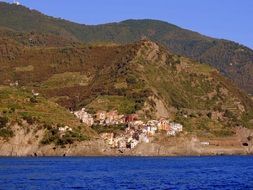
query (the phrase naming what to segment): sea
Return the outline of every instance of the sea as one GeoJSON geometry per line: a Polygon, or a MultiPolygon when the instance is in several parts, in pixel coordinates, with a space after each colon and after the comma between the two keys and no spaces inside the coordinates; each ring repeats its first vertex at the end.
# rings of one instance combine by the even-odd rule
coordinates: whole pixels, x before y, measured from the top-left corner
{"type": "Polygon", "coordinates": [[[232,189],[248,190],[253,189],[253,156],[206,156],[201,157],[39,157],[35,158],[29,157],[22,157],[18,158],[8,157],[4,157],[0,158],[0,190],[69,190],[76,189],[80,190],[84,189],[91,190],[136,189],[150,189],[154,190],[159,189],[190,189],[195,190],[204,189],[208,190],[217,189],[221,189],[234,190],[232,189]]]}

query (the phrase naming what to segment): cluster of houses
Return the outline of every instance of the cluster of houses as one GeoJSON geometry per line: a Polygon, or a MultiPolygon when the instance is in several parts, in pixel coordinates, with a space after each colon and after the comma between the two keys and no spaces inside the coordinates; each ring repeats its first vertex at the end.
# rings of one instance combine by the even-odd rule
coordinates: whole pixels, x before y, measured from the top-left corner
{"type": "Polygon", "coordinates": [[[106,127],[112,125],[120,125],[122,124],[126,126],[125,131],[119,134],[111,133],[104,133],[100,134],[101,136],[111,148],[116,148],[122,151],[128,149],[132,149],[140,143],[149,143],[151,138],[160,132],[164,132],[169,136],[174,136],[178,133],[183,131],[183,127],[180,123],[171,122],[166,119],[154,120],[150,120],[146,122],[142,121],[143,120],[138,120],[138,116],[136,114],[126,115],[122,115],[115,111],[105,112],[107,111],[98,111],[95,115],[89,114],[84,108],[79,111],[73,112],[76,117],[80,119],[84,123],[89,126],[96,125],[100,125],[106,127]]]}
{"type": "Polygon", "coordinates": [[[137,120],[137,115],[133,114],[125,116],[125,115],[120,114],[119,115],[117,111],[112,111],[108,112],[104,111],[99,111],[95,114],[92,114],[94,115],[88,113],[85,108],[82,108],[81,110],[73,112],[74,115],[83,123],[89,126],[96,125],[108,126],[113,125],[125,124],[130,122],[133,121],[137,120]]]}
{"type": "Polygon", "coordinates": [[[86,112],[85,108],[83,108],[79,111],[77,111],[73,112],[74,115],[79,119],[80,119],[81,122],[87,124],[85,125],[92,126],[94,124],[94,120],[92,115],[87,112],[86,112]]]}

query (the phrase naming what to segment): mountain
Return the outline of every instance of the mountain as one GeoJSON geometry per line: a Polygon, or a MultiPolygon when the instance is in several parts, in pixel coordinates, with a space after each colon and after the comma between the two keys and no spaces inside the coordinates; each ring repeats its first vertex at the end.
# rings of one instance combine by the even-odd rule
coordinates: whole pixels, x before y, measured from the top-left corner
{"type": "Polygon", "coordinates": [[[199,127],[209,122],[211,126],[218,122],[221,130],[240,125],[250,127],[252,116],[252,101],[248,96],[239,90],[230,82],[225,78],[220,75],[218,71],[204,64],[200,64],[190,59],[175,55],[167,51],[167,49],[151,41],[145,40],[139,41],[141,42],[125,45],[106,45],[100,46],[74,45],[63,47],[49,47],[39,46],[33,47],[2,42],[3,46],[0,52],[4,52],[0,55],[0,84],[6,86],[18,82],[20,86],[39,92],[49,100],[55,102],[68,109],[77,110],[85,106],[92,113],[101,110],[105,110],[109,111],[115,109],[124,114],[138,113],[139,116],[144,119],[155,119],[169,116],[183,123],[194,131],[197,132],[199,127]],[[221,115],[222,120],[211,120],[212,114],[221,115]],[[193,117],[184,118],[185,114],[193,117]]]}
{"type": "MultiPolygon", "coordinates": [[[[251,98],[217,70],[209,65],[174,53],[179,50],[170,50],[165,44],[150,40],[143,30],[152,24],[153,28],[159,29],[161,40],[163,35],[174,36],[168,38],[176,40],[200,40],[207,41],[212,39],[199,34],[184,30],[164,22],[147,20],[141,21],[128,20],[124,22],[98,26],[91,26],[81,25],[43,15],[39,12],[30,10],[25,7],[0,3],[0,109],[0,155],[139,155],[210,154],[223,153],[223,149],[229,153],[249,153],[252,141],[253,105],[251,98]],[[146,144],[139,143],[136,149],[130,149],[126,148],[126,152],[110,147],[103,138],[112,132],[114,140],[118,137],[128,139],[126,128],[126,123],[105,125],[96,122],[90,127],[83,123],[73,115],[73,111],[79,111],[83,108],[89,113],[84,116],[97,118],[98,113],[109,112],[113,115],[116,111],[127,120],[134,117],[138,117],[139,122],[155,122],[169,120],[173,124],[182,124],[184,130],[175,136],[169,136],[162,130],[149,138],[150,142],[146,144]],[[202,146],[201,142],[210,142],[210,149],[202,146]],[[117,32],[107,33],[109,27],[111,32],[117,28],[117,32]],[[8,22],[2,18],[8,14],[8,22]],[[168,29],[162,31],[163,26],[168,29]]],[[[140,129],[135,129],[134,134],[139,133],[140,129]]]]}
{"type": "MultiPolygon", "coordinates": [[[[182,57],[168,52],[166,48],[156,43],[146,40],[131,44],[123,45],[110,44],[106,45],[97,45],[69,44],[64,47],[59,47],[55,44],[27,44],[20,40],[5,37],[1,39],[0,56],[0,155],[111,155],[123,154],[107,146],[98,134],[102,131],[115,132],[122,132],[122,126],[87,127],[71,114],[69,110],[79,110],[84,107],[90,113],[116,110],[121,114],[128,115],[133,113],[138,115],[140,120],[145,121],[162,118],[167,118],[183,125],[184,132],[175,138],[157,134],[148,147],[141,145],[126,154],[141,155],[168,155],[175,154],[175,146],[178,154],[199,154],[200,149],[197,143],[201,140],[194,141],[196,145],[194,145],[189,152],[188,144],[192,143],[192,138],[207,139],[214,142],[217,146],[221,146],[225,143],[234,144],[227,149],[228,153],[239,153],[246,153],[241,141],[248,143],[250,134],[246,131],[241,132],[242,137],[237,134],[241,127],[252,128],[253,112],[253,104],[251,99],[243,92],[238,89],[227,79],[220,75],[218,71],[205,64],[200,64],[188,58],[182,57]],[[161,150],[159,154],[154,152],[159,146],[161,150]],[[67,130],[63,135],[62,130],[67,130]]],[[[203,154],[214,154],[221,150],[205,149],[203,154]]]]}
{"type": "Polygon", "coordinates": [[[191,58],[199,62],[209,64],[217,69],[223,74],[235,82],[235,84],[249,93],[253,93],[253,63],[253,51],[246,47],[237,43],[226,40],[222,40],[208,37],[195,32],[189,31],[165,22],[153,20],[129,20],[118,23],[113,23],[93,26],[77,24],[64,20],[46,16],[34,10],[31,10],[22,6],[13,5],[5,3],[0,3],[0,27],[11,29],[15,31],[28,33],[33,32],[61,36],[71,41],[90,43],[99,43],[99,44],[107,42],[114,43],[130,43],[141,39],[146,38],[164,45],[174,54],[176,54],[191,58]]]}

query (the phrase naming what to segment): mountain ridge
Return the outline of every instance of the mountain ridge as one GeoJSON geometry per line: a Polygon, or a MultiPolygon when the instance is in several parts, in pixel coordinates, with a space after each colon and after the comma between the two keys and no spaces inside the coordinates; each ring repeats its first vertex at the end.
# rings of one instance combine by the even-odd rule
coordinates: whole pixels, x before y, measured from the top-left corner
{"type": "MultiPolygon", "coordinates": [[[[179,146],[174,142],[181,142],[177,154],[184,154],[188,143],[192,143],[193,137],[195,144],[187,154],[194,154],[200,149],[198,144],[201,138],[210,140],[220,144],[233,141],[234,146],[222,150],[233,153],[239,152],[244,154],[247,150],[241,145],[241,141],[249,143],[251,140],[245,140],[248,134],[243,132],[242,137],[238,137],[237,131],[241,128],[246,131],[252,129],[253,110],[252,112],[253,103],[247,95],[236,87],[216,70],[207,65],[198,63],[188,58],[172,54],[163,46],[149,40],[142,40],[135,43],[124,45],[93,45],[75,44],[64,46],[46,46],[42,45],[33,46],[21,43],[17,46],[7,42],[8,46],[0,46],[0,50],[4,56],[0,55],[0,120],[4,125],[0,127],[0,155],[112,155],[136,155],[136,151],[141,155],[171,155],[174,148],[179,146]],[[151,143],[139,146],[123,153],[111,148],[103,141],[101,132],[124,133],[125,126],[95,126],[89,127],[82,123],[70,113],[70,110],[79,110],[83,108],[95,116],[100,112],[108,112],[117,110],[119,114],[128,115],[138,115],[139,121],[156,121],[162,118],[168,118],[172,121],[182,124],[184,131],[175,137],[164,136],[163,132],[157,133],[151,143]],[[164,147],[162,152],[156,153],[149,147],[159,147],[164,147]],[[174,144],[170,144],[173,140],[174,144]]],[[[213,154],[220,151],[211,148],[203,150],[203,154],[213,154]]]]}
{"type": "Polygon", "coordinates": [[[131,19],[117,23],[113,23],[98,25],[89,25],[79,24],[68,21],[47,16],[37,11],[31,10],[22,6],[13,5],[6,3],[0,3],[0,26],[9,28],[21,32],[38,32],[59,35],[72,40],[87,43],[121,43],[125,44],[137,41],[143,38],[147,38],[153,41],[158,42],[166,46],[172,53],[188,57],[200,62],[209,64],[216,68],[224,75],[236,83],[236,85],[248,92],[253,95],[253,50],[247,47],[231,41],[220,39],[211,38],[192,31],[183,29],[167,22],[146,19],[142,20],[137,20],[131,19]]]}
{"type": "Polygon", "coordinates": [[[238,153],[246,154],[252,152],[252,146],[253,102],[249,96],[226,77],[221,75],[222,71],[233,74],[233,69],[227,70],[225,66],[229,63],[229,69],[235,62],[229,62],[231,53],[234,61],[248,59],[248,63],[243,63],[238,66],[247,68],[247,78],[250,73],[250,56],[243,47],[232,44],[224,46],[225,41],[215,40],[180,28],[166,23],[153,20],[129,20],[117,23],[94,26],[81,25],[45,16],[40,13],[21,6],[0,3],[0,145],[0,155],[123,155],[151,155],[198,154],[238,153]],[[211,60],[227,58],[227,62],[217,66],[219,70],[207,64],[196,61],[198,56],[205,56],[211,60]],[[136,143],[138,134],[147,138],[149,143],[143,145],[141,139],[136,149],[127,149],[126,138],[132,138],[131,143],[136,143]],[[118,139],[125,144],[126,150],[116,149],[106,144],[108,135],[118,144],[118,139]],[[144,134],[143,129],[150,125],[154,127],[160,123],[167,124],[150,136],[144,134]],[[169,136],[168,130],[172,129],[168,122],[181,131],[175,136],[169,136]],[[110,115],[110,120],[97,119],[101,113],[110,115]],[[184,50],[187,55],[193,53],[195,58],[182,56],[184,50]],[[210,147],[202,147],[201,142],[210,142],[210,147]],[[10,15],[8,22],[3,19],[6,15],[10,15]],[[161,152],[155,153],[158,148],[161,152]]]}
{"type": "MultiPolygon", "coordinates": [[[[242,110],[251,110],[252,104],[250,100],[244,93],[237,90],[233,84],[219,76],[219,72],[204,64],[200,65],[189,58],[186,58],[169,53],[166,48],[148,40],[143,40],[136,43],[125,45],[98,46],[76,45],[65,47],[30,47],[22,48],[22,46],[12,52],[12,47],[7,48],[8,53],[4,58],[2,55],[0,77],[2,85],[7,85],[11,82],[19,81],[20,85],[28,87],[40,92],[48,98],[53,98],[58,103],[67,108],[77,109],[84,106],[89,106],[92,110],[92,102],[99,97],[108,96],[124,96],[128,99],[121,99],[135,105],[127,112],[132,113],[141,109],[149,98],[153,101],[159,100],[163,102],[164,108],[173,106],[177,109],[210,110],[219,108],[226,110],[226,106],[220,106],[215,104],[220,101],[221,95],[223,100],[230,99],[231,103],[227,102],[230,106],[237,107],[233,102],[240,101],[244,108],[242,110]],[[224,91],[231,91],[230,97],[224,91]],[[239,100],[231,100],[234,97],[239,100]],[[194,88],[197,84],[198,88],[194,88]]],[[[149,107],[151,116],[156,114],[155,110],[149,107]]]]}

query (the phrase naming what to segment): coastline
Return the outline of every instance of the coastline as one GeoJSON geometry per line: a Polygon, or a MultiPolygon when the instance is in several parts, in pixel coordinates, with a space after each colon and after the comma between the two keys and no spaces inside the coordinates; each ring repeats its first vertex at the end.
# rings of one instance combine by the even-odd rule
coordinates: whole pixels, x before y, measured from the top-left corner
{"type": "Polygon", "coordinates": [[[253,147],[246,148],[244,147],[213,147],[215,146],[206,147],[188,146],[182,145],[167,147],[158,144],[152,143],[142,144],[138,145],[135,149],[122,152],[116,149],[112,149],[107,146],[100,140],[96,141],[92,141],[80,143],[73,144],[68,146],[64,148],[59,147],[55,147],[51,145],[40,147],[41,146],[19,147],[21,146],[2,145],[0,148],[0,157],[94,157],[92,156],[99,157],[159,157],[194,156],[228,156],[233,155],[237,156],[242,155],[253,155],[253,147]],[[12,150],[10,151],[3,150],[7,148],[12,150]]]}
{"type": "Polygon", "coordinates": [[[56,146],[55,144],[43,145],[41,143],[42,134],[41,136],[39,130],[36,134],[31,131],[27,134],[22,130],[18,130],[18,134],[8,140],[0,140],[0,156],[10,156],[14,157],[27,156],[31,157],[50,156],[201,156],[224,155],[253,155],[253,139],[247,137],[252,136],[252,131],[247,129],[242,128],[237,130],[236,135],[232,136],[217,138],[211,138],[197,137],[191,134],[185,135],[180,135],[173,137],[156,138],[157,140],[153,139],[151,142],[145,143],[139,143],[136,147],[123,149],[113,148],[105,141],[99,137],[88,141],[76,142],[62,146],[56,146]],[[37,134],[40,138],[35,138],[37,134]]]}

